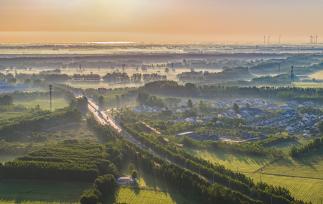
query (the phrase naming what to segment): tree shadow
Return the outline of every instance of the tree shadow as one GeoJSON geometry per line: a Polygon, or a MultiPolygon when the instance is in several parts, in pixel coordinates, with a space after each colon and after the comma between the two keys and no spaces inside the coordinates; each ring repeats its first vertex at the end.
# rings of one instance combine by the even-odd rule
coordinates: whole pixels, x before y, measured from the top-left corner
{"type": "Polygon", "coordinates": [[[171,197],[171,199],[175,201],[175,203],[180,204],[195,204],[199,203],[194,196],[195,195],[189,195],[185,194],[185,196],[180,190],[173,187],[166,182],[167,179],[163,180],[164,179],[159,178],[151,172],[145,172],[144,173],[143,168],[138,167],[139,172],[145,181],[147,190],[151,190],[160,192],[171,197]]]}

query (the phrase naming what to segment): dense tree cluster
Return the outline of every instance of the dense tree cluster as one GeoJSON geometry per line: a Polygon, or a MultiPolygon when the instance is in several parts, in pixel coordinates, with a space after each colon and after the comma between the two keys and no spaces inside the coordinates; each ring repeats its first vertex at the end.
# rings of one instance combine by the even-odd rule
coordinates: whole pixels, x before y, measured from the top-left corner
{"type": "Polygon", "coordinates": [[[159,98],[155,96],[153,96],[144,92],[139,92],[138,95],[137,102],[138,100],[139,104],[143,105],[147,105],[148,106],[161,108],[165,107],[165,105],[163,101],[159,98]]]}
{"type": "Polygon", "coordinates": [[[85,181],[93,181],[99,175],[109,174],[118,175],[117,167],[109,160],[110,158],[117,162],[116,156],[118,152],[113,151],[106,147],[101,145],[88,143],[89,142],[80,142],[72,140],[68,140],[56,145],[49,145],[39,150],[30,153],[26,156],[21,157],[13,161],[7,162],[0,166],[0,176],[3,178],[18,178],[41,179],[68,180],[85,181]]]}
{"type": "Polygon", "coordinates": [[[70,107],[68,107],[63,109],[57,110],[53,112],[45,111],[36,111],[31,114],[27,114],[18,118],[14,118],[1,123],[0,126],[0,138],[7,140],[13,140],[20,136],[19,134],[17,135],[14,133],[26,131],[28,132],[37,131],[43,129],[51,125],[63,124],[67,122],[76,121],[80,121],[81,115],[79,111],[70,107]]]}
{"type": "Polygon", "coordinates": [[[316,150],[323,148],[323,137],[319,138],[314,139],[311,143],[306,144],[299,147],[293,146],[292,150],[291,148],[290,154],[291,156],[296,158],[308,153],[310,153],[316,150]]]}
{"type": "Polygon", "coordinates": [[[0,106],[5,106],[12,105],[13,103],[13,98],[9,95],[0,95],[0,106]]]}
{"type": "Polygon", "coordinates": [[[117,187],[116,180],[114,176],[115,175],[108,174],[101,176],[100,176],[96,178],[91,188],[83,192],[80,199],[80,203],[83,204],[93,204],[102,203],[107,200],[107,199],[115,196],[116,191],[117,187]]]}
{"type": "Polygon", "coordinates": [[[323,89],[315,88],[308,88],[286,87],[243,87],[229,86],[211,85],[198,87],[185,84],[185,86],[181,85],[174,81],[158,81],[146,84],[141,90],[153,94],[157,94],[174,96],[189,97],[201,97],[205,98],[222,97],[230,97],[234,96],[239,97],[254,96],[268,98],[273,98],[301,100],[311,100],[317,102],[321,102],[323,98],[323,89]]]}

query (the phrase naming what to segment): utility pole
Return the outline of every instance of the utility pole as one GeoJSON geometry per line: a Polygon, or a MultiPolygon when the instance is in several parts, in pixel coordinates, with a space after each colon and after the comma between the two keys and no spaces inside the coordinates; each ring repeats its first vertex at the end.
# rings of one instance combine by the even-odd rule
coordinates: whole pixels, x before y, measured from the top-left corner
{"type": "Polygon", "coordinates": [[[291,81],[293,82],[295,78],[294,70],[294,66],[292,66],[291,69],[291,74],[290,78],[291,76],[291,81]]]}
{"type": "Polygon", "coordinates": [[[52,89],[53,87],[51,83],[49,86],[49,90],[50,104],[50,111],[52,111],[52,89]]]}

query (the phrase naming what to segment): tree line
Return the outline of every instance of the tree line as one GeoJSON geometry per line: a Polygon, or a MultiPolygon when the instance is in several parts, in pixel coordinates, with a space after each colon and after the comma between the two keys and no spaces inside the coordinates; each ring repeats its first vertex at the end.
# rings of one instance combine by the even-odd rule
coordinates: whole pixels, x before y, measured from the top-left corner
{"type": "Polygon", "coordinates": [[[81,116],[80,112],[76,109],[69,107],[63,109],[57,110],[53,112],[45,111],[36,111],[31,114],[27,114],[19,118],[15,118],[11,120],[9,120],[4,123],[0,124],[0,138],[7,140],[14,140],[21,136],[21,135],[15,133],[38,131],[47,127],[50,125],[56,125],[65,123],[73,121],[81,121],[81,116]]]}
{"type": "Polygon", "coordinates": [[[244,97],[248,96],[250,97],[254,96],[268,98],[292,99],[297,100],[309,100],[317,102],[321,102],[323,98],[323,89],[317,88],[309,88],[287,87],[247,87],[229,86],[213,85],[197,86],[193,84],[189,83],[184,85],[180,85],[174,81],[158,81],[145,84],[146,85],[139,89],[141,91],[146,91],[147,93],[165,95],[187,97],[201,97],[205,98],[224,97],[244,97]]]}
{"type": "Polygon", "coordinates": [[[293,146],[293,147],[290,152],[290,155],[295,158],[297,158],[301,157],[301,156],[312,152],[321,149],[323,146],[323,137],[319,138],[314,139],[312,142],[311,142],[307,144],[303,145],[302,145],[299,147],[293,146]]]}
{"type": "Polygon", "coordinates": [[[198,173],[203,176],[209,181],[226,187],[234,190],[258,200],[268,203],[273,200],[277,203],[290,203],[294,200],[289,191],[283,188],[271,186],[263,183],[261,184],[255,184],[251,179],[240,173],[236,173],[220,165],[216,165],[204,160],[202,160],[175,147],[169,144],[167,145],[162,144],[157,141],[146,135],[146,136],[137,132],[132,128],[126,127],[124,124],[124,127],[128,132],[142,143],[156,152],[161,155],[177,164],[179,164],[184,167],[198,173]]]}

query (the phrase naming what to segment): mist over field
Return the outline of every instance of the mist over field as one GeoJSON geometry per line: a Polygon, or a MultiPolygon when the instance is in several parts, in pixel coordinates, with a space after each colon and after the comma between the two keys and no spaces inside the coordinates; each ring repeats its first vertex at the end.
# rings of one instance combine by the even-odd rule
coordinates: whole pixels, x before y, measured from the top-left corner
{"type": "Polygon", "coordinates": [[[0,0],[0,203],[57,204],[235,204],[323,204],[323,51],[322,36],[323,2],[319,0],[296,1],[292,0],[198,0],[27,0],[0,0]]]}

